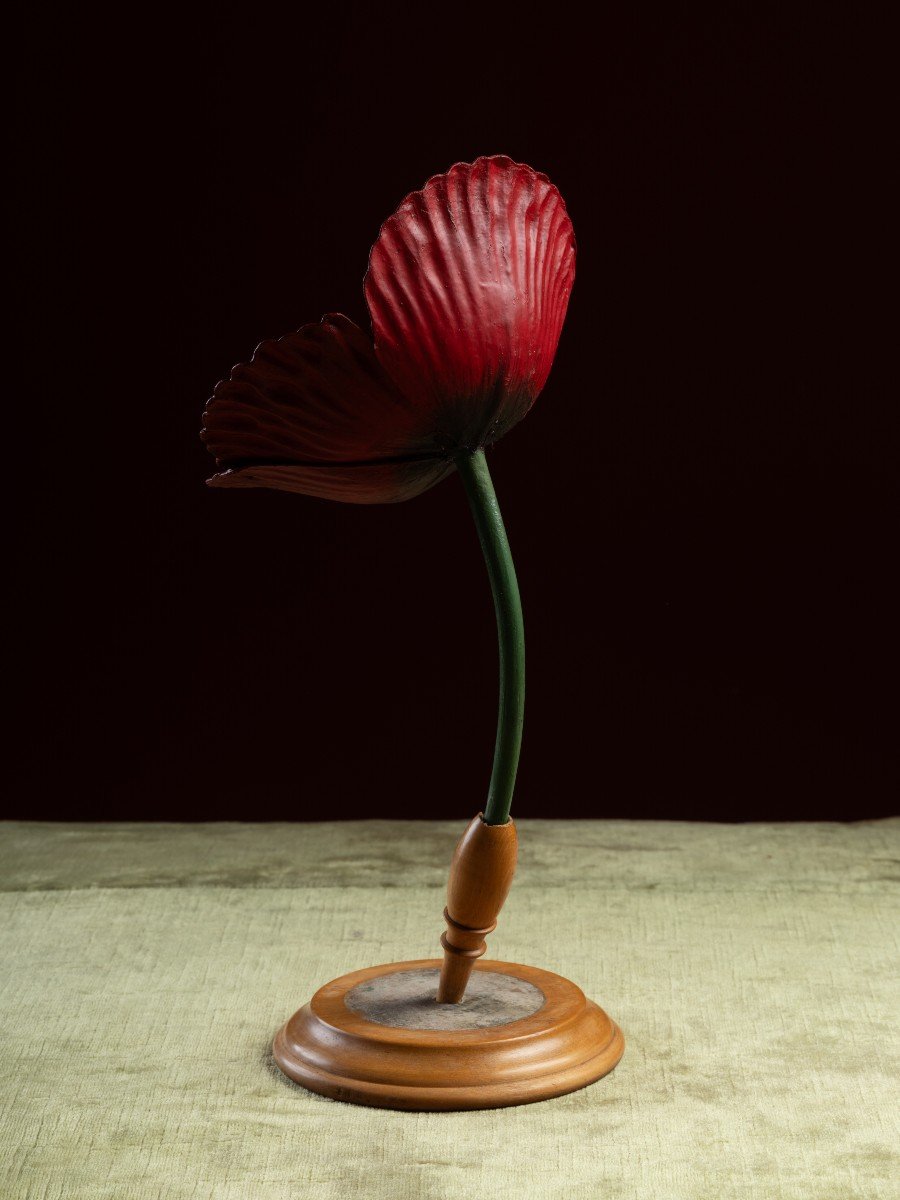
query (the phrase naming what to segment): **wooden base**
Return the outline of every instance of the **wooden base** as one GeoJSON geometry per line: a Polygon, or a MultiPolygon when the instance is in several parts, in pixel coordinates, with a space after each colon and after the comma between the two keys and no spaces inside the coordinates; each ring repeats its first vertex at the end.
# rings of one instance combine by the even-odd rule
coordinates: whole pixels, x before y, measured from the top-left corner
{"type": "Polygon", "coordinates": [[[337,1100],[378,1107],[416,1111],[472,1110],[517,1105],[562,1095],[593,1083],[615,1067],[624,1051],[624,1039],[616,1024],[573,983],[553,973],[527,965],[478,961],[473,972],[501,973],[539,989],[545,1001],[529,1016],[497,1024],[496,1013],[487,1027],[460,1028],[462,1005],[434,1006],[438,1023],[443,1007],[455,1028],[411,1028],[385,1023],[393,1018],[381,1009],[378,1022],[359,1012],[358,991],[350,998],[356,1009],[344,1002],[351,990],[376,980],[383,992],[385,975],[433,969],[436,984],[441,960],[420,960],[372,967],[345,975],[323,986],[279,1031],[273,1045],[274,1060],[286,1075],[310,1090],[337,1100]]]}

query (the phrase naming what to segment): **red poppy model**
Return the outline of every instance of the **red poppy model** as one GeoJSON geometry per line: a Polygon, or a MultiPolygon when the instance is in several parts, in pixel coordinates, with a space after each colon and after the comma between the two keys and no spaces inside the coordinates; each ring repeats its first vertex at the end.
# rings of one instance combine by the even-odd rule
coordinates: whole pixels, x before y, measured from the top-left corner
{"type": "Polygon", "coordinates": [[[408,196],[383,226],[371,253],[364,288],[371,317],[373,339],[343,315],[331,314],[284,337],[259,344],[250,363],[235,366],[229,379],[219,383],[205,413],[203,437],[223,471],[208,481],[214,487],[264,486],[356,503],[408,500],[449,474],[456,456],[496,441],[524,416],[547,381],[574,281],[575,247],[572,225],[559,192],[544,175],[499,155],[455,166],[408,196]]]}
{"type": "Polygon", "coordinates": [[[483,820],[490,825],[507,822],[518,760],[524,705],[524,637],[516,576],[483,451],[524,417],[544,386],[553,361],[574,280],[575,246],[572,225],[560,194],[544,175],[500,155],[456,165],[408,196],[382,227],[372,251],[364,286],[372,323],[372,338],[343,315],[329,315],[282,338],[259,344],[249,364],[238,365],[216,388],[204,415],[203,437],[222,471],[207,481],[214,487],[269,487],[354,503],[393,502],[413,498],[457,468],[466,487],[492,581],[500,635],[501,703],[494,771],[483,820]]]}

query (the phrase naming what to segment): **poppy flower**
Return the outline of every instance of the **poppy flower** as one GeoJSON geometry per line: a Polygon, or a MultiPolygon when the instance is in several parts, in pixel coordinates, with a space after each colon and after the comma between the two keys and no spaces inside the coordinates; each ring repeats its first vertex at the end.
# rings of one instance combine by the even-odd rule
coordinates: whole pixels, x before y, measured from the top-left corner
{"type": "Polygon", "coordinates": [[[456,458],[496,441],[525,415],[544,386],[553,361],[574,280],[575,246],[572,225],[561,197],[545,175],[500,155],[456,165],[408,196],[382,227],[371,253],[364,288],[372,325],[372,337],[346,317],[335,313],[276,340],[262,341],[248,364],[240,364],[216,388],[205,410],[202,436],[222,469],[207,482],[214,487],[268,487],[359,504],[408,500],[452,472],[456,458]]]}

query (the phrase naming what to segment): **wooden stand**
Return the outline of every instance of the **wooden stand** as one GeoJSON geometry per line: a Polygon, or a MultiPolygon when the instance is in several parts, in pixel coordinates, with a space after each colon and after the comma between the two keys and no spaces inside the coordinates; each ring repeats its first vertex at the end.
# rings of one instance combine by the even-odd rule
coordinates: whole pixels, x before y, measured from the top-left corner
{"type": "Polygon", "coordinates": [[[443,914],[448,928],[440,940],[445,952],[437,996],[438,1003],[457,1003],[462,1000],[474,963],[486,950],[485,937],[496,928],[497,918],[511,886],[517,862],[517,833],[512,819],[504,825],[486,825],[480,812],[470,823],[457,846],[452,860],[448,885],[448,902],[443,914]]]}
{"type": "Polygon", "coordinates": [[[422,960],[367,968],[344,976],[324,986],[276,1035],[273,1050],[275,1061],[285,1074],[312,1091],[339,1100],[378,1107],[419,1111],[482,1109],[522,1104],[562,1095],[591,1084],[614,1068],[625,1049],[621,1031],[576,985],[557,975],[531,967],[499,962],[475,963],[474,971],[507,975],[537,987],[544,995],[543,1005],[530,1017],[484,1028],[442,1030],[401,1028],[371,1021],[345,1003],[350,992],[376,978],[395,973],[432,969],[436,983],[440,960],[422,960]]]}
{"type": "Polygon", "coordinates": [[[516,864],[516,833],[512,821],[503,826],[487,826],[479,814],[469,825],[456,849],[450,871],[443,960],[419,960],[366,968],[327,983],[277,1033],[273,1047],[274,1060],[285,1074],[312,1091],[347,1102],[407,1110],[459,1110],[511,1106],[562,1095],[596,1081],[615,1067],[625,1048],[617,1025],[573,983],[550,972],[517,964],[479,961],[511,884],[516,864]]]}

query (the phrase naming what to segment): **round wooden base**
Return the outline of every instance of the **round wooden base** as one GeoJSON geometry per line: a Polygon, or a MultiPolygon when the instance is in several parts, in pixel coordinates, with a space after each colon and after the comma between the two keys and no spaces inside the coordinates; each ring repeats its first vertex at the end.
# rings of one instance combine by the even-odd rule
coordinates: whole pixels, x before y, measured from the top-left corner
{"type": "MultiPolygon", "coordinates": [[[[408,1028],[386,1023],[391,1016],[380,1009],[380,1021],[368,1019],[359,1009],[356,991],[352,1009],[344,1000],[353,989],[391,974],[434,969],[436,982],[441,960],[419,960],[371,967],[342,976],[322,987],[308,1004],[295,1013],[274,1038],[274,1060],[286,1075],[310,1090],[338,1100],[371,1106],[417,1111],[482,1109],[523,1104],[562,1095],[593,1083],[615,1067],[624,1051],[624,1039],[617,1025],[573,983],[551,972],[517,964],[478,961],[473,971],[504,974],[539,989],[545,1000],[530,1016],[501,1022],[473,1028],[460,1028],[458,1011],[447,1016],[457,1028],[408,1028]]],[[[435,1007],[458,1010],[461,1006],[439,1006],[435,1007]]],[[[390,991],[382,982],[377,990],[390,991]]]]}

